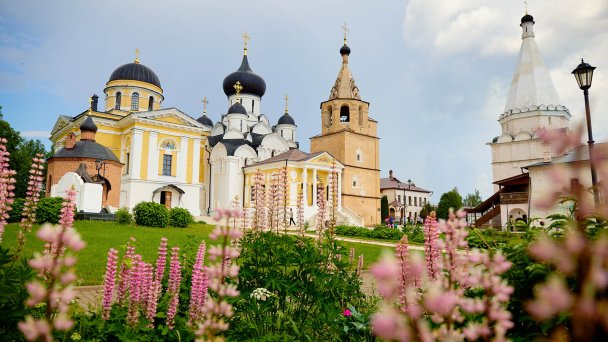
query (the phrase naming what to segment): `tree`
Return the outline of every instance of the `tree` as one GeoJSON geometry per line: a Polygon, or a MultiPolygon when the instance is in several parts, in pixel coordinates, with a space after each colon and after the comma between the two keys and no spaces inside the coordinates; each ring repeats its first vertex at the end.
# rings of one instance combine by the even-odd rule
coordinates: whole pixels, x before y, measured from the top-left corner
{"type": "MultiPolygon", "coordinates": [[[[35,140],[23,139],[17,131],[13,129],[7,121],[3,120],[2,108],[0,105],[0,137],[7,139],[6,147],[10,155],[9,165],[11,169],[15,170],[17,174],[15,176],[16,181],[14,193],[16,198],[23,198],[26,196],[28,179],[33,157],[37,154],[40,153],[48,157],[45,147],[39,140],[35,140]]],[[[46,178],[46,166],[42,176],[46,178]]]]}
{"type": "Polygon", "coordinates": [[[384,221],[389,215],[389,207],[388,200],[387,196],[382,196],[381,201],[381,219],[384,221]]]}
{"type": "Polygon", "coordinates": [[[458,190],[455,186],[451,191],[447,192],[442,195],[438,204],[437,210],[437,214],[438,218],[447,219],[450,207],[455,211],[459,209],[463,206],[462,196],[458,192],[458,190]]]}
{"type": "Polygon", "coordinates": [[[427,215],[431,213],[430,212],[434,210],[433,204],[432,206],[430,203],[431,202],[426,202],[423,206],[420,212],[420,217],[424,220],[425,220],[427,215]]]}
{"type": "Polygon", "coordinates": [[[482,203],[482,199],[480,193],[478,189],[474,189],[476,190],[472,193],[467,194],[463,201],[464,206],[469,207],[475,207],[481,203],[482,203]]]}
{"type": "MultiPolygon", "coordinates": [[[[32,159],[38,154],[42,154],[45,158],[49,157],[43,144],[38,140],[31,140],[27,139],[22,141],[13,155],[11,155],[11,159],[15,161],[15,169],[17,173],[15,176],[16,181],[15,186],[15,197],[20,198],[24,198],[26,195],[28,184],[29,171],[32,164],[32,159]]],[[[46,180],[46,162],[42,177],[46,180]]],[[[43,186],[46,184],[43,181],[43,186]]]]}

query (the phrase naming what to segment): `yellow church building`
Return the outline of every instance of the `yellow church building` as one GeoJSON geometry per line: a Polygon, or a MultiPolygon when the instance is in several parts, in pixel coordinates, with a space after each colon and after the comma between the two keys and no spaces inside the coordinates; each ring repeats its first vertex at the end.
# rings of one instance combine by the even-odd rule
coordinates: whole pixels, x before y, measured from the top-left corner
{"type": "MultiPolygon", "coordinates": [[[[112,72],[104,88],[105,106],[100,106],[98,97],[94,95],[89,109],[75,116],[60,116],[52,130],[50,139],[58,156],[75,155],[67,153],[74,145],[68,139],[83,139],[82,127],[96,126],[94,141],[115,155],[107,161],[97,159],[83,150],[78,154],[89,159],[84,176],[82,169],[78,171],[83,180],[92,178],[114,183],[109,187],[104,184],[106,200],[103,206],[111,212],[119,207],[131,208],[141,201],[154,201],[169,207],[184,207],[195,216],[209,216],[215,208],[230,207],[234,197],[238,195],[245,210],[251,210],[253,175],[260,170],[268,177],[287,165],[289,182],[287,193],[290,208],[295,211],[298,189],[303,191],[306,220],[314,220],[317,207],[316,191],[318,182],[328,185],[327,177],[333,164],[338,173],[338,199],[336,205],[340,222],[370,226],[379,222],[379,182],[377,122],[368,117],[369,103],[362,101],[348,66],[349,47],[345,44],[340,50],[343,62],[341,69],[328,101],[321,102],[322,132],[311,139],[311,153],[298,150],[296,122],[287,109],[274,126],[261,109],[261,101],[266,89],[266,82],[251,69],[247,54],[248,36],[244,35],[245,46],[241,66],[224,79],[223,88],[230,106],[215,124],[207,115],[205,107],[201,117],[195,119],[176,108],[162,108],[164,97],[159,77],[139,60],[121,66],[112,72]],[[115,168],[100,167],[111,160],[115,168]]],[[[57,195],[64,190],[67,173],[74,177],[74,159],[70,165],[65,159],[56,158],[56,165],[46,178],[50,195],[57,195]]]]}

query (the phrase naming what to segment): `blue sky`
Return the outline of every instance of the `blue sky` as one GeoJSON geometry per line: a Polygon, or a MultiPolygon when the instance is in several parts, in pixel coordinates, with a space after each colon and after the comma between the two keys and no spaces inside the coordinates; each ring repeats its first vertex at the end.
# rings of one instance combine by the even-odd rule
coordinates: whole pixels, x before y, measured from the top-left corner
{"type": "MultiPolygon", "coordinates": [[[[40,139],[48,144],[48,134],[58,115],[75,115],[88,107],[88,97],[95,93],[101,96],[106,81],[115,68],[134,59],[134,49],[139,48],[141,62],[156,71],[165,93],[164,107],[176,107],[194,117],[201,116],[203,95],[209,99],[208,112],[215,121],[228,107],[221,85],[223,78],[239,66],[242,54],[241,32],[249,32],[249,65],[267,81],[267,91],[262,102],[262,110],[274,123],[283,112],[285,93],[290,95],[290,112],[298,125],[298,139],[303,150],[308,151],[310,138],[320,131],[319,103],[327,99],[340,67],[341,26],[345,21],[349,25],[350,66],[364,101],[370,102],[370,116],[379,121],[380,157],[383,178],[391,168],[400,179],[411,179],[419,186],[436,192],[431,200],[436,203],[442,193],[456,186],[463,195],[478,188],[485,197],[491,193],[491,154],[487,142],[500,133],[499,114],[503,111],[521,40],[519,21],[524,12],[523,2],[482,0],[421,0],[399,1],[310,0],[303,2],[274,0],[246,1],[48,1],[8,0],[0,3],[0,99],[5,119],[25,136],[40,139]]],[[[600,95],[608,94],[608,3],[604,0],[529,0],[529,11],[535,18],[536,39],[563,103],[573,114],[572,125],[582,120],[583,96],[570,72],[583,57],[598,68],[590,91],[595,141],[608,139],[608,100],[600,95]]]]}

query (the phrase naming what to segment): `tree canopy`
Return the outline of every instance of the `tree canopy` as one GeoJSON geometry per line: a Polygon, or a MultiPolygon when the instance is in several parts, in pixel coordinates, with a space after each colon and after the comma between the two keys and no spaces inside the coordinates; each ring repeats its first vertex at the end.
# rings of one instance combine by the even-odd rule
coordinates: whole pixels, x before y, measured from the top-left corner
{"type": "Polygon", "coordinates": [[[461,208],[463,204],[462,198],[458,191],[456,187],[450,191],[443,194],[440,199],[437,208],[437,214],[438,218],[447,219],[450,207],[455,211],[461,208]]]}
{"type": "Polygon", "coordinates": [[[464,198],[463,202],[464,206],[469,207],[475,207],[481,203],[482,203],[482,198],[478,189],[475,189],[473,193],[470,193],[464,198]]]}

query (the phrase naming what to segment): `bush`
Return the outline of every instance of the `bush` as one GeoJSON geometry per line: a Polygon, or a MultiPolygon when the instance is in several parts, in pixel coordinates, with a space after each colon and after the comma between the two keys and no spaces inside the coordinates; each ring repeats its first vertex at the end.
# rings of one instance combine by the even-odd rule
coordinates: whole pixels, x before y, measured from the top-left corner
{"type": "Polygon", "coordinates": [[[400,240],[403,234],[400,230],[386,227],[387,226],[378,225],[372,230],[364,227],[350,226],[336,226],[336,234],[343,236],[359,237],[379,239],[388,240],[400,240]]]}
{"type": "Polygon", "coordinates": [[[133,209],[134,217],[136,224],[144,226],[155,227],[161,227],[163,228],[168,226],[170,221],[169,211],[164,205],[154,202],[139,202],[133,209]]]}
{"type": "Polygon", "coordinates": [[[36,211],[36,218],[38,223],[43,223],[47,222],[55,224],[59,223],[60,214],[62,206],[64,199],[60,197],[51,197],[47,198],[41,198],[38,203],[36,211]]]}
{"type": "Polygon", "coordinates": [[[25,201],[25,199],[21,198],[15,198],[13,204],[11,205],[12,209],[9,213],[8,223],[13,223],[20,222],[23,209],[25,201]]]}
{"type": "Polygon", "coordinates": [[[230,320],[230,329],[226,334],[226,340],[243,341],[336,341],[352,340],[361,341],[372,340],[365,321],[359,325],[364,329],[359,330],[343,328],[346,322],[342,311],[350,305],[358,310],[369,311],[370,308],[360,288],[361,282],[348,262],[334,259],[332,268],[326,266],[329,262],[327,255],[349,253],[335,244],[324,244],[321,252],[315,240],[288,235],[279,235],[264,231],[258,235],[248,234],[241,240],[242,252],[238,260],[239,268],[238,289],[241,294],[234,302],[234,315],[230,320]],[[265,299],[257,300],[251,294],[260,287],[272,293],[265,299]]]}
{"type": "Polygon", "coordinates": [[[128,208],[124,207],[117,210],[115,214],[116,220],[117,218],[118,223],[123,224],[131,224],[133,221],[133,216],[130,212],[128,208]]]}
{"type": "Polygon", "coordinates": [[[177,208],[173,208],[169,211],[170,217],[170,225],[174,227],[186,228],[190,224],[194,222],[194,220],[191,214],[187,209],[183,208],[179,208],[175,207],[177,208]]]}

